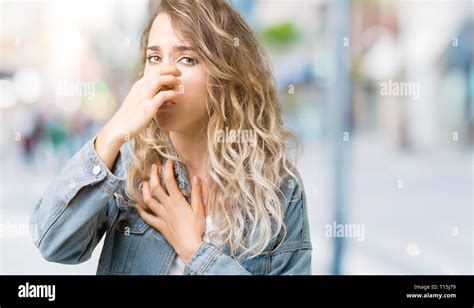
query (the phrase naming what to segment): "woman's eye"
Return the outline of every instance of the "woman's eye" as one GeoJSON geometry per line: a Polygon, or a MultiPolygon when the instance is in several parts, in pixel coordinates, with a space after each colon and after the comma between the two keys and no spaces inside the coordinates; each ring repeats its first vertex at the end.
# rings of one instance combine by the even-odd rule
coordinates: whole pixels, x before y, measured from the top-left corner
{"type": "Polygon", "coordinates": [[[180,61],[187,65],[192,65],[196,64],[196,60],[192,59],[194,58],[188,57],[184,57],[180,59],[180,61]]]}
{"type": "Polygon", "coordinates": [[[155,55],[150,55],[152,56],[148,56],[147,59],[150,64],[157,64],[161,62],[161,58],[160,57],[155,55]]]}

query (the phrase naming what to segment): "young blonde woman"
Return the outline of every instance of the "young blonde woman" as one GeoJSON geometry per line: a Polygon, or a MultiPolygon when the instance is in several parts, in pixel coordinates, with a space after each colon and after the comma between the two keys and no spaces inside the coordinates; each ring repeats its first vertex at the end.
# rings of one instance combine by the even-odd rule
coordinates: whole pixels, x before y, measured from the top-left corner
{"type": "Polygon", "coordinates": [[[106,235],[96,274],[311,274],[311,246],[304,189],[301,180],[290,159],[287,144],[291,136],[284,128],[270,70],[260,48],[251,31],[240,16],[225,1],[207,0],[164,0],[142,35],[142,72],[119,109],[96,136],[72,157],[35,207],[31,223],[37,226],[34,241],[46,260],[70,264],[86,261],[101,238],[106,235]]]}

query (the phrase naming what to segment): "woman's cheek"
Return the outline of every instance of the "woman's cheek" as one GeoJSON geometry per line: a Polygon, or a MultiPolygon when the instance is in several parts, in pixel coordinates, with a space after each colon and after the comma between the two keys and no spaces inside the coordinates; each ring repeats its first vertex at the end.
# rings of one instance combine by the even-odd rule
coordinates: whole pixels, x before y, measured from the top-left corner
{"type": "Polygon", "coordinates": [[[150,70],[150,65],[147,63],[146,62],[144,69],[144,75],[146,75],[150,70]]]}
{"type": "Polygon", "coordinates": [[[194,69],[192,68],[187,70],[182,69],[181,83],[183,87],[182,90],[185,97],[192,96],[192,101],[204,101],[207,94],[206,87],[206,81],[204,73],[202,69],[194,69]]]}

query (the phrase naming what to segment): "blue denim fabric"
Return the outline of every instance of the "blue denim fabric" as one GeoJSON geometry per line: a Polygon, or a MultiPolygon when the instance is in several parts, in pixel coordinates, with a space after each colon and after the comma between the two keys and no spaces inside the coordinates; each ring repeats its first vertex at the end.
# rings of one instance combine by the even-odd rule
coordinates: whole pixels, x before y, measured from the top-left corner
{"type": "MultiPolygon", "coordinates": [[[[46,260],[66,264],[77,264],[89,259],[93,250],[104,235],[106,235],[96,274],[115,275],[139,274],[148,275],[166,275],[176,253],[161,234],[142,220],[126,198],[125,191],[126,162],[130,154],[127,144],[123,146],[111,171],[101,161],[94,149],[94,138],[87,143],[70,159],[57,177],[52,181],[32,212],[31,222],[36,228],[33,240],[46,260]]],[[[281,233],[267,248],[265,252],[253,258],[245,258],[238,260],[229,256],[226,247],[220,250],[205,241],[186,264],[184,274],[191,275],[250,275],[311,274],[311,243],[308,222],[306,199],[301,179],[298,174],[298,179],[287,177],[280,189],[280,195],[285,206],[286,237],[281,233]]],[[[175,175],[178,185],[189,201],[190,184],[184,166],[176,162],[175,167],[175,175]]]]}

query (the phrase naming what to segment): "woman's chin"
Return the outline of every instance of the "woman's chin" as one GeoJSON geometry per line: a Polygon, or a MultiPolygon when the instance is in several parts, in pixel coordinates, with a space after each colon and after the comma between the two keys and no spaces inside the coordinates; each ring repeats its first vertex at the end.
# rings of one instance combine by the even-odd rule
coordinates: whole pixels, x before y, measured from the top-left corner
{"type": "Polygon", "coordinates": [[[174,117],[169,113],[164,113],[158,112],[155,117],[155,119],[159,127],[162,131],[167,131],[171,130],[176,127],[177,122],[175,117],[174,117]]]}

